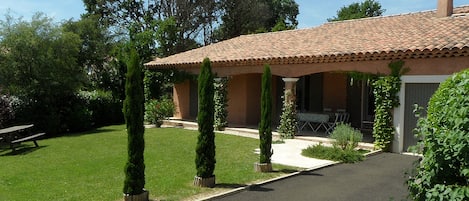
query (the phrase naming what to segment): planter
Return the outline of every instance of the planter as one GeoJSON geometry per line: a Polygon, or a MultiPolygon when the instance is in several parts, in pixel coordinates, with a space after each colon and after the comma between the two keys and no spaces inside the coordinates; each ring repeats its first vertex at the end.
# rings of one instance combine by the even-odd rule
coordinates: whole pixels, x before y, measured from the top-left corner
{"type": "Polygon", "coordinates": [[[272,172],[272,164],[270,163],[255,163],[254,166],[256,172],[272,172]]]}
{"type": "Polygon", "coordinates": [[[206,178],[202,178],[202,177],[195,176],[193,184],[198,187],[207,187],[211,188],[215,187],[215,176],[206,178]]]}
{"type": "Polygon", "coordinates": [[[136,195],[134,195],[124,194],[124,201],[149,201],[149,192],[145,190],[144,191],[144,192],[140,194],[136,195]]]}

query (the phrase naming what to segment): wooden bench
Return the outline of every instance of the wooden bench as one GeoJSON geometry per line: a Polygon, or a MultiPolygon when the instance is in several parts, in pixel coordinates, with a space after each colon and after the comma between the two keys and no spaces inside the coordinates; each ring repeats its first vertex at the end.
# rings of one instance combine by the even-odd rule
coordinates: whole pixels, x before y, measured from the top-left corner
{"type": "Polygon", "coordinates": [[[10,142],[10,146],[13,151],[15,151],[14,143],[15,144],[20,144],[21,142],[32,141],[34,142],[36,148],[37,146],[38,148],[38,145],[36,141],[38,138],[46,134],[44,133],[40,133],[36,134],[28,136],[18,139],[16,139],[10,142]]]}

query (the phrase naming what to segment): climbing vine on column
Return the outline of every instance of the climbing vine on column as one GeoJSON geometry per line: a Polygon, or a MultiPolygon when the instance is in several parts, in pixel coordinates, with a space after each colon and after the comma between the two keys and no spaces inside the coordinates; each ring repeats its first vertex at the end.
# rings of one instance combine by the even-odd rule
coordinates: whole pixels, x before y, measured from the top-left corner
{"type": "Polygon", "coordinates": [[[296,114],[297,113],[295,108],[296,106],[294,102],[290,101],[288,101],[292,99],[289,97],[293,96],[293,92],[291,91],[287,91],[283,97],[283,104],[282,113],[280,117],[280,124],[277,129],[280,134],[282,139],[293,139],[296,133],[296,127],[297,123],[296,114]]]}
{"type": "Polygon", "coordinates": [[[216,130],[224,130],[228,125],[227,119],[228,115],[228,109],[227,111],[228,101],[228,96],[227,98],[228,93],[227,89],[228,85],[228,79],[226,78],[217,78],[214,83],[214,87],[215,91],[214,98],[215,109],[214,126],[216,130]]]}
{"type": "Polygon", "coordinates": [[[373,136],[375,139],[375,148],[381,149],[385,151],[390,151],[390,146],[394,136],[395,130],[393,123],[393,109],[399,105],[399,100],[398,93],[400,90],[401,85],[401,81],[400,77],[404,72],[405,69],[403,69],[404,61],[397,61],[389,63],[389,67],[391,70],[391,74],[387,76],[381,77],[376,80],[372,82],[374,97],[375,95],[375,116],[373,128],[373,136]]]}

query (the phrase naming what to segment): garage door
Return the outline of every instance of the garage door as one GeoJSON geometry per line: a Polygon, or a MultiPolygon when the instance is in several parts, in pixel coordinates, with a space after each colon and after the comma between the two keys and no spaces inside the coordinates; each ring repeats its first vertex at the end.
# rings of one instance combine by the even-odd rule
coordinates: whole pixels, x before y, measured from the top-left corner
{"type": "Polygon", "coordinates": [[[433,84],[433,83],[429,84],[429,83],[422,84],[418,83],[410,83],[405,85],[405,96],[404,131],[404,147],[403,151],[407,151],[408,147],[411,146],[416,145],[418,140],[415,138],[413,130],[416,128],[417,119],[413,112],[414,104],[418,104],[420,106],[425,108],[425,110],[421,112],[421,115],[424,116],[426,115],[426,110],[428,102],[431,97],[437,89],[439,85],[438,83],[433,84]]]}

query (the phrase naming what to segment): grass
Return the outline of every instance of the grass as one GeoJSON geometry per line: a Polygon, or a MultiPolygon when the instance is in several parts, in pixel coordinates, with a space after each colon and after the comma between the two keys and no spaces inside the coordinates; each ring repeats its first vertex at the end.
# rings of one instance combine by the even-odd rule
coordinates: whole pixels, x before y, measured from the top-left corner
{"type": "Polygon", "coordinates": [[[307,148],[302,150],[302,155],[308,157],[322,159],[330,160],[335,161],[339,161],[347,163],[353,163],[364,160],[364,154],[368,151],[362,150],[351,150],[349,149],[343,150],[337,147],[328,147],[321,144],[310,146],[307,148]]]}
{"type": "MultiPolygon", "coordinates": [[[[127,137],[124,125],[99,128],[95,131],[38,141],[40,148],[33,148],[32,142],[24,143],[26,146],[13,155],[7,147],[0,148],[0,200],[121,200],[124,177],[124,166],[127,156],[127,137]]],[[[274,169],[281,171],[270,173],[258,173],[254,172],[253,164],[258,161],[258,155],[254,154],[253,150],[258,147],[259,140],[221,134],[216,135],[216,157],[217,161],[215,171],[217,187],[212,189],[193,187],[192,182],[196,172],[194,162],[197,131],[171,128],[154,128],[145,130],[145,140],[146,188],[150,193],[151,199],[166,200],[180,200],[195,196],[213,193],[245,185],[254,182],[280,176],[286,171],[293,171],[291,167],[274,165],[274,169]]]]}

